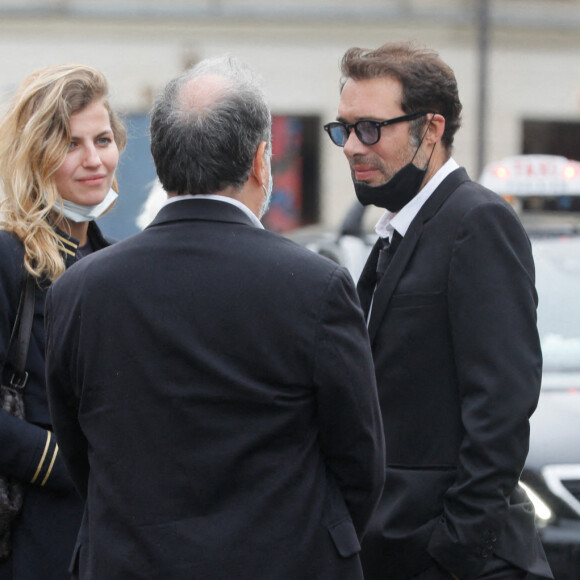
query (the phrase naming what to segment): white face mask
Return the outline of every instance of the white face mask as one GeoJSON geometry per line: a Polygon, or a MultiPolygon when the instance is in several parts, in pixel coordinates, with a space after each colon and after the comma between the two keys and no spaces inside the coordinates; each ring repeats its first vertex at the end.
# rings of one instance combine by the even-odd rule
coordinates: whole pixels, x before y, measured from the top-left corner
{"type": "Polygon", "coordinates": [[[66,218],[77,223],[92,221],[99,217],[109,209],[119,196],[113,189],[110,189],[103,201],[96,205],[82,205],[63,199],[63,213],[66,218]]]}
{"type": "Polygon", "coordinates": [[[273,179],[271,165],[271,161],[268,157],[269,169],[269,181],[268,188],[262,184],[262,188],[264,189],[265,196],[265,200],[262,206],[260,213],[260,220],[268,210],[270,205],[273,189],[273,179]]]}

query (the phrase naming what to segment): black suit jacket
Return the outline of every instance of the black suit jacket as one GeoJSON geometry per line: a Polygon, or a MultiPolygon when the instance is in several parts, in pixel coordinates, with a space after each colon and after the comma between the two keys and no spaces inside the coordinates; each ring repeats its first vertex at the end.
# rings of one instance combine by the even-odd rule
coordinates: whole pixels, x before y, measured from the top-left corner
{"type": "MultiPolygon", "coordinates": [[[[490,558],[502,558],[522,568],[549,577],[550,573],[535,527],[532,507],[517,484],[528,451],[529,419],[539,398],[542,358],[536,326],[537,297],[534,282],[534,267],[529,241],[514,211],[497,195],[470,181],[463,168],[449,175],[426,202],[408,229],[374,296],[369,327],[385,431],[387,464],[385,490],[363,546],[363,564],[366,580],[408,578],[435,564],[434,560],[463,580],[479,576],[490,558]]],[[[374,247],[357,286],[364,311],[369,312],[378,247],[374,247]]]]}
{"type": "Polygon", "coordinates": [[[82,579],[272,579],[362,579],[358,544],[380,495],[384,478],[383,434],[367,332],[352,279],[344,269],[275,234],[256,228],[241,210],[222,201],[182,200],[164,207],[152,224],[143,232],[79,263],[54,284],[47,299],[47,377],[55,431],[69,469],[87,504],[75,561],[82,579]]]}

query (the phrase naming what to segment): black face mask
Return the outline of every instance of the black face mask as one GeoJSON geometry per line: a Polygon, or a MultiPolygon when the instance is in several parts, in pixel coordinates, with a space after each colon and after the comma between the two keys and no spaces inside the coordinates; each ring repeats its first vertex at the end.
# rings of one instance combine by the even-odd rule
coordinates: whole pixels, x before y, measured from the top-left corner
{"type": "Polygon", "coordinates": [[[420,169],[410,162],[403,167],[386,183],[378,186],[372,186],[359,182],[354,182],[355,193],[360,203],[365,206],[370,204],[387,209],[391,212],[397,212],[413,199],[418,192],[420,188],[427,171],[428,165],[423,169],[420,169]]]}

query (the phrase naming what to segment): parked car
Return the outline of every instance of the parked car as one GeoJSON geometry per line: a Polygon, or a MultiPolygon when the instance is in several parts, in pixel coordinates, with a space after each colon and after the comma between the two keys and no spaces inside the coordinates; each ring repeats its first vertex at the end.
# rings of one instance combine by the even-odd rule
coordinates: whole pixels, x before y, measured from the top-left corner
{"type": "Polygon", "coordinates": [[[486,165],[479,179],[481,184],[506,198],[518,212],[561,212],[580,211],[580,162],[556,155],[534,154],[523,154],[504,158],[486,165]]]}
{"type": "MultiPolygon", "coordinates": [[[[544,359],[542,386],[538,407],[531,419],[530,451],[521,477],[521,483],[535,507],[537,525],[556,580],[580,580],[580,291],[580,235],[574,234],[573,227],[564,226],[561,221],[542,223],[532,220],[528,231],[531,239],[536,268],[536,284],[539,297],[538,324],[544,359]]],[[[360,230],[364,208],[356,203],[338,233],[308,229],[294,232],[290,237],[314,251],[346,266],[356,281],[377,236],[360,230]]]]}
{"type": "Polygon", "coordinates": [[[535,507],[537,524],[549,559],[557,580],[572,580],[580,578],[580,309],[577,304],[580,293],[580,236],[568,235],[531,237],[536,267],[536,284],[539,296],[538,323],[544,360],[541,395],[537,409],[531,419],[530,449],[521,480],[535,507]]]}

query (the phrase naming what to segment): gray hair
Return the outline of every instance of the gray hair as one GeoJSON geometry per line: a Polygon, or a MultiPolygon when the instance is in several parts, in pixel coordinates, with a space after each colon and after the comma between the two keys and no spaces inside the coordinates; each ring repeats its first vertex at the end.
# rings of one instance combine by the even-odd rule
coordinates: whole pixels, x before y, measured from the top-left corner
{"type": "Polygon", "coordinates": [[[151,150],[159,179],[165,190],[179,194],[206,194],[220,191],[230,186],[240,190],[249,177],[254,157],[261,142],[266,142],[269,154],[271,139],[271,114],[262,87],[261,78],[245,64],[229,55],[202,61],[178,77],[169,82],[153,106],[150,126],[151,150]],[[203,77],[221,78],[218,89],[204,91],[204,84],[197,81],[203,77]]]}

